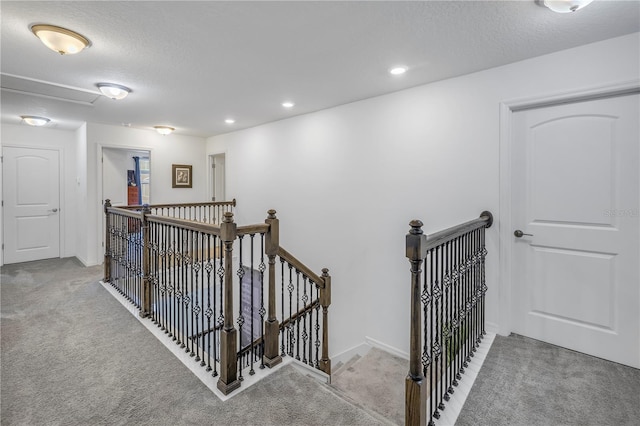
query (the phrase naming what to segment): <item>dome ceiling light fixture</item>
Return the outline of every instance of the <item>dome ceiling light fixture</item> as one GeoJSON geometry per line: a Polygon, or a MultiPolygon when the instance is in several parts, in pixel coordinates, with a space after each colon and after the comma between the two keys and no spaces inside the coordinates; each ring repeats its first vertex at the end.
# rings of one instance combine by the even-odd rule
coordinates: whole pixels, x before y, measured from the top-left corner
{"type": "Polygon", "coordinates": [[[31,126],[35,126],[38,127],[43,126],[50,122],[51,121],[50,119],[45,117],[36,116],[24,115],[26,116],[21,116],[22,121],[31,126]]]}
{"type": "Polygon", "coordinates": [[[581,9],[590,4],[594,0],[535,0],[538,4],[546,7],[555,12],[560,13],[568,13],[575,12],[580,9],[581,9]]]}
{"type": "Polygon", "coordinates": [[[132,90],[127,87],[121,85],[110,83],[98,83],[97,86],[103,95],[115,100],[119,100],[123,99],[128,96],[129,92],[130,94],[132,90]]]}
{"type": "Polygon", "coordinates": [[[50,49],[62,55],[68,55],[78,53],[90,45],[89,39],[71,30],[57,26],[41,24],[37,24],[30,27],[31,32],[42,41],[42,43],[50,49]]]}
{"type": "Polygon", "coordinates": [[[154,128],[159,134],[164,135],[168,135],[172,133],[175,129],[175,128],[167,126],[154,126],[154,128]]]}

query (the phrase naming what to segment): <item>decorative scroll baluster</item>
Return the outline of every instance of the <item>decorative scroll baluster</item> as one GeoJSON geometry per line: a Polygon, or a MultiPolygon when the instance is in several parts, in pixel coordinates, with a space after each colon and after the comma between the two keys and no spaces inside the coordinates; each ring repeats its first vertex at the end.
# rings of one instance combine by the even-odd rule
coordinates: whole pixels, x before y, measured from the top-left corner
{"type": "Polygon", "coordinates": [[[288,355],[292,357],[295,355],[293,350],[295,342],[295,335],[294,326],[295,320],[293,320],[293,313],[292,309],[293,305],[293,291],[295,288],[293,282],[293,265],[288,264],[289,268],[289,283],[288,287],[289,295],[289,322],[287,323],[288,335],[288,355]]]}
{"type": "MultiPolygon", "coordinates": [[[[259,266],[260,276],[260,312],[259,310],[261,321],[260,325],[261,335],[261,345],[260,368],[263,369],[265,368],[264,356],[265,352],[265,327],[262,327],[265,321],[265,316],[266,312],[264,304],[264,273],[266,269],[266,266],[264,262],[265,246],[265,234],[260,234],[260,242],[261,246],[260,251],[260,262],[259,266]]],[[[275,281],[274,284],[274,300],[276,291],[275,286],[275,281]]],[[[277,338],[276,340],[276,353],[277,351],[277,338]]]]}
{"type": "Polygon", "coordinates": [[[255,291],[254,274],[254,242],[255,234],[250,234],[250,286],[251,284],[250,293],[251,306],[250,309],[250,340],[249,344],[251,345],[250,356],[250,368],[249,375],[255,375],[254,364],[255,355],[254,332],[254,306],[255,302],[254,295],[255,291]]]}
{"type": "MultiPolygon", "coordinates": [[[[238,288],[239,294],[239,312],[237,320],[238,328],[238,334],[240,337],[240,346],[241,354],[244,347],[244,342],[242,341],[243,331],[243,327],[245,320],[243,313],[243,284],[242,282],[244,274],[243,259],[243,235],[238,237],[239,243],[239,267],[237,273],[239,280],[239,284],[238,288]]],[[[243,368],[242,361],[242,356],[240,354],[239,380],[242,381],[244,380],[242,373],[243,368]]],[[[252,342],[247,342],[250,344],[252,342]]]]}

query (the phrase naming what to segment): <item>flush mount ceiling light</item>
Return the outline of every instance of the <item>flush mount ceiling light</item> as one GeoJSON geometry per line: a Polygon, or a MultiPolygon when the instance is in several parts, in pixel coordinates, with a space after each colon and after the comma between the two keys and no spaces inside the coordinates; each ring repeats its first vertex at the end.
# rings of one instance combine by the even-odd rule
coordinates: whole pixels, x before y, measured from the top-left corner
{"type": "Polygon", "coordinates": [[[44,117],[34,116],[21,116],[22,120],[29,125],[34,126],[43,126],[52,120],[49,119],[44,117]]]}
{"type": "Polygon", "coordinates": [[[132,90],[124,86],[110,83],[98,83],[97,86],[103,95],[115,100],[120,100],[125,98],[132,90]]]}
{"type": "Polygon", "coordinates": [[[154,128],[159,134],[164,135],[168,135],[172,133],[175,129],[175,128],[167,126],[154,126],[154,128]]]}
{"type": "Polygon", "coordinates": [[[38,37],[48,48],[62,55],[69,54],[76,54],[91,44],[89,40],[83,36],[73,31],[64,28],[51,25],[33,25],[30,28],[34,35],[38,37]]]}
{"type": "Polygon", "coordinates": [[[231,118],[227,118],[226,120],[225,118],[225,123],[228,124],[234,124],[235,122],[235,120],[231,118]]]}
{"type": "Polygon", "coordinates": [[[537,0],[538,4],[542,5],[557,13],[567,13],[574,12],[590,4],[594,0],[537,0]]]}
{"type": "Polygon", "coordinates": [[[294,103],[289,101],[286,101],[282,103],[282,106],[285,108],[291,108],[295,105],[294,103]]]}
{"type": "Polygon", "coordinates": [[[403,66],[397,66],[399,67],[394,67],[389,70],[389,73],[393,75],[401,75],[405,73],[408,69],[407,67],[403,66]]]}

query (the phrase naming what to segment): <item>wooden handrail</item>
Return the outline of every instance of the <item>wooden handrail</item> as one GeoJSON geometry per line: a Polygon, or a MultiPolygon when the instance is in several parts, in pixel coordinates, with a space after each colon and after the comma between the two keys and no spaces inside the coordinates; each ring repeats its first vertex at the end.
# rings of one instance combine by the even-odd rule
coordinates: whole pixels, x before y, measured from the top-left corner
{"type": "Polygon", "coordinates": [[[493,222],[493,216],[488,210],[481,213],[479,218],[451,227],[441,231],[430,234],[426,236],[426,250],[430,249],[452,240],[464,234],[483,227],[490,228],[493,222]]]}
{"type": "Polygon", "coordinates": [[[265,233],[269,230],[270,226],[265,223],[261,223],[257,224],[240,226],[237,227],[237,236],[244,235],[265,233]]]}
{"type": "MultiPolygon", "coordinates": [[[[236,198],[230,201],[220,201],[189,203],[165,204],[155,204],[149,205],[149,208],[169,208],[206,206],[236,206],[236,198]]],[[[144,205],[129,205],[127,206],[119,206],[119,208],[130,210],[133,209],[142,209],[144,205]]]]}
{"type": "Polygon", "coordinates": [[[325,288],[325,283],[324,279],[319,276],[290,253],[280,246],[278,250],[277,254],[295,268],[301,272],[312,281],[316,283],[320,288],[325,288]]]}
{"type": "Polygon", "coordinates": [[[293,314],[290,318],[284,319],[280,325],[280,330],[283,330],[289,323],[294,322],[296,321],[298,317],[302,316],[307,314],[318,306],[320,302],[319,299],[317,299],[314,301],[309,305],[299,310],[297,313],[293,314]]]}
{"type": "Polygon", "coordinates": [[[186,219],[174,218],[160,215],[148,214],[147,218],[149,222],[168,225],[177,225],[184,229],[202,232],[213,235],[220,236],[221,227],[219,226],[200,222],[186,219]]]}
{"type": "Polygon", "coordinates": [[[125,209],[121,207],[107,207],[105,211],[109,214],[114,214],[131,218],[142,220],[142,213],[138,211],[132,211],[125,209]]]}

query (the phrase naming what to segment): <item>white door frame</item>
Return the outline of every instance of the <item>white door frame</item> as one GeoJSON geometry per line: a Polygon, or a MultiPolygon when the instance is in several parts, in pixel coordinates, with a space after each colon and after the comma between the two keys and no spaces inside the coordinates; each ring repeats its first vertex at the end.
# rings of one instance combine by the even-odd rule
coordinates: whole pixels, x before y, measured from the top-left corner
{"type": "Polygon", "coordinates": [[[500,102],[500,122],[499,171],[500,175],[499,202],[499,272],[498,295],[499,299],[498,326],[498,333],[505,336],[511,333],[513,326],[511,307],[512,287],[511,279],[512,275],[512,266],[513,240],[511,236],[514,229],[511,222],[512,211],[511,207],[512,157],[512,117],[514,112],[534,108],[622,95],[634,93],[640,93],[640,79],[542,96],[523,98],[500,102]]]}
{"type": "Polygon", "coordinates": [[[212,167],[215,163],[215,156],[224,156],[225,160],[225,175],[224,179],[225,189],[225,199],[226,197],[226,165],[227,151],[222,152],[216,152],[208,154],[209,161],[208,166],[208,178],[207,182],[208,190],[208,200],[206,201],[211,201],[214,196],[217,198],[215,201],[226,201],[215,195],[216,189],[213,184],[214,180],[215,169],[212,167]]]}
{"type": "Polygon", "coordinates": [[[98,194],[99,212],[99,216],[97,222],[97,236],[97,264],[102,264],[104,260],[104,229],[103,225],[104,211],[103,186],[103,165],[102,160],[104,148],[111,149],[118,149],[130,151],[149,151],[149,156],[150,164],[153,164],[152,160],[153,150],[151,147],[147,147],[110,144],[97,144],[96,149],[96,168],[97,172],[96,181],[96,194],[98,194]]]}
{"type": "MultiPolygon", "coordinates": [[[[49,146],[33,144],[17,144],[7,143],[0,146],[0,153],[6,147],[35,149],[57,151],[58,153],[59,192],[59,230],[60,234],[59,239],[59,257],[62,258],[66,256],[66,214],[67,210],[66,201],[65,177],[64,148],[59,146],[49,146]]],[[[4,265],[4,250],[0,250],[0,265],[4,265]]],[[[3,222],[0,226],[2,228],[5,218],[3,213],[0,217],[3,222]]],[[[2,199],[4,199],[4,190],[3,186],[0,190],[2,194],[2,199]]],[[[2,235],[2,244],[4,244],[4,234],[0,230],[0,235],[2,235]]],[[[0,173],[4,173],[4,165],[3,163],[0,173]]],[[[0,178],[2,185],[4,185],[4,181],[0,178]]]]}

